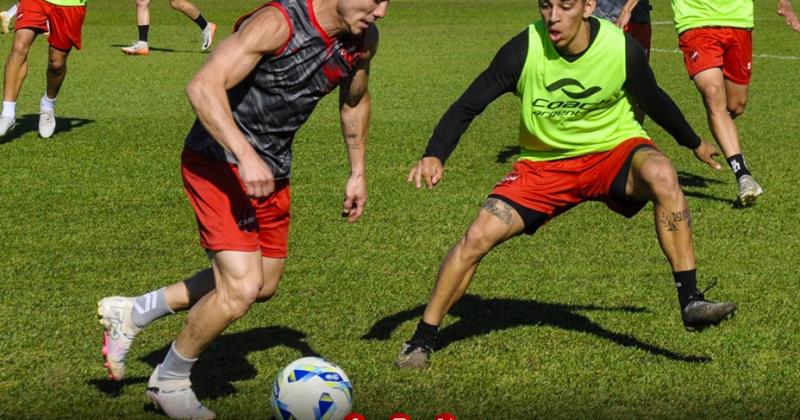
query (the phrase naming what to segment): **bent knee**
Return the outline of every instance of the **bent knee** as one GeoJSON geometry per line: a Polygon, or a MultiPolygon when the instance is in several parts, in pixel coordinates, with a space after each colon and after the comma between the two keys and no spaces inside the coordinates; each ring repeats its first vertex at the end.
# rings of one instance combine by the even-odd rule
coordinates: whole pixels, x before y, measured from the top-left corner
{"type": "Polygon", "coordinates": [[[178,10],[182,10],[182,8],[184,1],[182,0],[170,0],[170,5],[173,9],[178,10]]]}
{"type": "Polygon", "coordinates": [[[221,303],[226,314],[233,320],[238,319],[245,315],[258,298],[261,287],[260,282],[243,282],[234,286],[227,287],[219,293],[221,303]]]}
{"type": "Polygon", "coordinates": [[[462,254],[465,259],[480,259],[491,250],[495,243],[488,231],[484,227],[478,226],[471,226],[462,239],[462,254]]]}
{"type": "Polygon", "coordinates": [[[666,158],[664,158],[646,167],[642,172],[642,178],[656,199],[673,197],[671,198],[679,197],[682,193],[675,168],[666,158]]]}
{"type": "Polygon", "coordinates": [[[268,301],[276,295],[278,287],[278,281],[265,281],[265,282],[261,288],[259,292],[255,302],[259,303],[262,302],[268,301]]]}
{"type": "Polygon", "coordinates": [[[742,103],[729,104],[727,109],[732,119],[734,119],[744,113],[746,109],[746,102],[740,102],[742,103]]]}

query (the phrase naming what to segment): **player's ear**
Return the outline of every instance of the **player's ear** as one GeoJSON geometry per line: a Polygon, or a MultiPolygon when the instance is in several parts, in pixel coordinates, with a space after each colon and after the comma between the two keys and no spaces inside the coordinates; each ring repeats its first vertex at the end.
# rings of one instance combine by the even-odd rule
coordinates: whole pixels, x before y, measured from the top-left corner
{"type": "Polygon", "coordinates": [[[584,19],[588,19],[593,13],[595,9],[596,5],[596,0],[583,0],[584,2],[584,8],[583,17],[584,19]]]}

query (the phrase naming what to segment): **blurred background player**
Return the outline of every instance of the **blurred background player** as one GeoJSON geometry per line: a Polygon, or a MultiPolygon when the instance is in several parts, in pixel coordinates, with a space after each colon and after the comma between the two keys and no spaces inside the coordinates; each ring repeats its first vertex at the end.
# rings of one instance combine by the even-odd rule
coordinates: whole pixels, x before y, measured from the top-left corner
{"type": "MultiPolygon", "coordinates": [[[[216,25],[206,20],[198,8],[193,4],[186,0],[170,0],[170,6],[174,9],[182,13],[197,24],[201,31],[202,42],[201,45],[201,51],[206,51],[211,47],[216,30],[216,25]]],[[[150,15],[149,8],[150,0],[136,0],[137,20],[139,37],[137,42],[130,46],[122,48],[122,52],[129,55],[149,55],[149,48],[148,41],[150,21],[150,15]]]]}
{"type": "MultiPolygon", "coordinates": [[[[651,8],[648,0],[597,0],[594,16],[606,19],[614,23],[620,28],[631,35],[644,48],[646,56],[649,61],[652,32],[650,12],[651,8]]],[[[634,107],[635,118],[640,124],[644,122],[645,114],[637,104],[634,107]]]]}
{"type": "Polygon", "coordinates": [[[48,41],[48,64],[46,74],[46,91],[40,102],[39,135],[43,138],[50,138],[56,129],[55,102],[67,72],[67,59],[72,48],[80,49],[82,40],[81,32],[86,12],[85,0],[23,0],[18,3],[18,17],[15,27],[14,40],[5,65],[4,82],[4,97],[0,122],[0,136],[5,136],[16,124],[16,102],[28,70],[28,56],[31,46],[38,34],[44,33],[52,28],[48,41]]]}
{"type": "Polygon", "coordinates": [[[745,111],[752,72],[752,32],[754,25],[754,0],[672,0],[675,24],[679,37],[679,44],[689,76],[701,94],[706,110],[709,129],[721,149],[737,181],[739,191],[735,202],[741,206],[752,206],[764,190],[754,179],[744,157],[737,127],[734,120],[745,111]]]}

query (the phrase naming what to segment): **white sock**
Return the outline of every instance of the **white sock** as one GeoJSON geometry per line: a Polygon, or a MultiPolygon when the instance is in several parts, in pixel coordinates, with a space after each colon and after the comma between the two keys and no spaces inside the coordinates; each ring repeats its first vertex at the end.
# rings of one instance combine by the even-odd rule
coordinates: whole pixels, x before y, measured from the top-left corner
{"type": "Polygon", "coordinates": [[[6,15],[8,19],[10,19],[17,15],[17,4],[13,4],[6,12],[6,15]]]}
{"type": "Polygon", "coordinates": [[[14,101],[3,101],[2,114],[2,116],[13,118],[15,118],[16,102],[14,101]]]}
{"type": "Polygon", "coordinates": [[[50,99],[45,93],[42,98],[40,102],[40,108],[44,110],[53,110],[55,107],[55,103],[56,99],[50,99]]]}

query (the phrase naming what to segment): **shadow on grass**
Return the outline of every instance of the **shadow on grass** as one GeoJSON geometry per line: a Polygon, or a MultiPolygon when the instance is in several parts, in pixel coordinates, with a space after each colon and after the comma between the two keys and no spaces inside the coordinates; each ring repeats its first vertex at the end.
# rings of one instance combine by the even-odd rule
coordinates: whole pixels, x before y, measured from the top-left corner
{"type": "MultiPolygon", "coordinates": [[[[443,348],[455,342],[495,331],[526,325],[547,325],[571,331],[587,333],[609,340],[621,346],[634,348],[673,360],[694,363],[705,363],[713,360],[708,357],[681,354],[643,342],[632,336],[609,331],[577,312],[584,311],[617,311],[631,313],[649,312],[645,309],[631,306],[602,307],[591,305],[568,305],[502,298],[485,299],[475,295],[466,295],[451,309],[450,314],[461,318],[456,322],[443,328],[439,335],[439,349],[443,348]]],[[[404,322],[420,318],[424,310],[424,304],[417,307],[391,315],[378,321],[361,339],[371,339],[388,340],[392,332],[404,322]]]]}
{"type": "MultiPolygon", "coordinates": [[[[26,114],[17,119],[16,126],[9,132],[4,137],[0,138],[0,144],[10,143],[29,132],[38,132],[39,114],[26,114]]],[[[72,130],[95,122],[95,120],[89,119],[63,117],[56,114],[56,128],[53,136],[57,136],[58,134],[72,131],[72,130]]],[[[52,137],[49,139],[41,139],[49,141],[53,139],[52,137]]]]}
{"type": "Polygon", "coordinates": [[[496,163],[508,163],[511,159],[513,157],[520,154],[521,150],[520,146],[516,145],[509,145],[511,146],[506,146],[503,150],[499,151],[496,156],[496,163]]]}
{"type": "MultiPolygon", "coordinates": [[[[179,50],[168,48],[162,48],[158,47],[148,46],[148,49],[152,52],[160,52],[179,53],[202,54],[206,54],[209,52],[204,52],[199,50],[199,48],[195,50],[179,50]]],[[[129,47],[131,44],[111,44],[110,47],[114,48],[118,48],[120,49],[124,47],[129,47]]],[[[125,56],[126,54],[120,52],[120,55],[125,56]]]]}
{"type": "MultiPolygon", "coordinates": [[[[306,334],[294,329],[283,327],[264,327],[233,334],[224,335],[215,340],[203,353],[192,370],[192,387],[199,399],[215,399],[236,393],[233,382],[256,378],[257,369],[247,361],[246,356],[250,353],[280,346],[288,347],[301,353],[303,357],[320,355],[305,341],[306,334]]],[[[117,397],[126,386],[134,384],[147,383],[149,377],[133,377],[117,382],[106,379],[94,379],[87,382],[108,396],[117,397]]],[[[170,347],[171,343],[144,356],[140,359],[154,368],[157,364],[161,363],[170,347]]]]}

